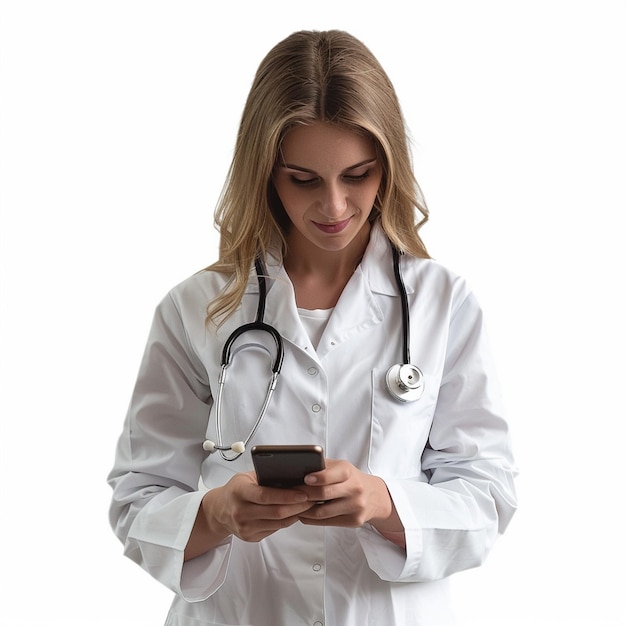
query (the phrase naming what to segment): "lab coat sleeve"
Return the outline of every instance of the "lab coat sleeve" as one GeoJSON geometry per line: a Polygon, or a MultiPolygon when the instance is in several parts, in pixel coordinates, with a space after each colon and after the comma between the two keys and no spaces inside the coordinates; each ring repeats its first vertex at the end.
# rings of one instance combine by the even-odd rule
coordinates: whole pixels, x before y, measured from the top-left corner
{"type": "Polygon", "coordinates": [[[470,293],[451,317],[443,374],[428,443],[422,458],[422,468],[428,480],[408,480],[383,477],[405,529],[406,551],[398,549],[368,526],[359,531],[361,542],[370,566],[384,580],[409,582],[441,579],[455,572],[478,566],[483,562],[499,533],[503,533],[517,507],[513,478],[517,474],[512,455],[508,427],[504,419],[497,379],[485,332],[482,313],[474,296],[470,293]]]}
{"type": "Polygon", "coordinates": [[[202,448],[211,401],[211,395],[205,369],[189,342],[178,308],[169,294],[157,308],[122,433],[117,446],[115,464],[109,476],[109,483],[113,490],[109,521],[124,546],[125,554],[165,585],[189,601],[204,599],[218,588],[224,580],[230,550],[228,541],[206,554],[184,564],[184,550],[191,532],[204,493],[197,489],[204,454],[202,448]]]}

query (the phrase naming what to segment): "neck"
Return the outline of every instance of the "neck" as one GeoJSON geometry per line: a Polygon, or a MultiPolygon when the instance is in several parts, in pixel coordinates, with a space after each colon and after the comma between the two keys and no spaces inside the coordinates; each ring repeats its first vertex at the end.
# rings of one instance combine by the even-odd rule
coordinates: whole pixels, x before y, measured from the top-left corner
{"type": "Polygon", "coordinates": [[[312,245],[304,238],[294,235],[287,237],[288,251],[284,259],[284,267],[292,282],[296,293],[296,302],[299,307],[311,309],[321,309],[330,308],[335,306],[344,288],[354,273],[360,262],[369,241],[370,228],[369,223],[345,249],[334,251],[324,251],[312,245]]]}

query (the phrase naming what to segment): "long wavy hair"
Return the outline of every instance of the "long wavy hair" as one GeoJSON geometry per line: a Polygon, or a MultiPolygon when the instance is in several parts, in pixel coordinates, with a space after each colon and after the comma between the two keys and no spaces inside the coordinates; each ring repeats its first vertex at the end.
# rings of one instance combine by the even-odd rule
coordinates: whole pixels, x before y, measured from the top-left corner
{"type": "Polygon", "coordinates": [[[283,138],[294,126],[321,121],[332,123],[373,138],[383,171],[381,183],[370,217],[372,221],[379,220],[389,239],[402,251],[418,257],[430,257],[417,231],[428,220],[428,210],[414,175],[405,123],[394,87],[377,59],[362,42],[345,31],[297,31],[279,43],[268,53],[259,66],[243,110],[233,157],[215,215],[215,223],[220,232],[219,260],[205,269],[225,273],[230,277],[226,288],[207,308],[207,321],[221,322],[234,312],[241,302],[255,257],[273,248],[284,254],[286,247],[285,236],[290,224],[272,182],[272,175],[283,138]]]}

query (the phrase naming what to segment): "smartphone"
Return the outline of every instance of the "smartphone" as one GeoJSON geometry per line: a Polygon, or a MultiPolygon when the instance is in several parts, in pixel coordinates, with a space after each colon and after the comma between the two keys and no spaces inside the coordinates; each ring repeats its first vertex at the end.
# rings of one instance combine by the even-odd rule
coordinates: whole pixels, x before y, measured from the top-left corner
{"type": "Polygon", "coordinates": [[[265,486],[288,488],[304,484],[304,478],[307,474],[325,469],[325,465],[323,448],[318,445],[257,445],[250,450],[257,476],[258,484],[265,486]]]}

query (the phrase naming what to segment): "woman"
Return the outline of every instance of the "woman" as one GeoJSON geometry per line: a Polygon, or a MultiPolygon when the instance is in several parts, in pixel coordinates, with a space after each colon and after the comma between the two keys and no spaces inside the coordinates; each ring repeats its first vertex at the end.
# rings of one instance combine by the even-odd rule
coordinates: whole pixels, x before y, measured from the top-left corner
{"type": "Polygon", "coordinates": [[[516,510],[513,464],[479,306],[464,281],[430,259],[417,231],[428,214],[413,176],[403,118],[391,82],[366,46],[345,32],[297,32],[278,44],[261,63],[244,109],[233,160],[217,214],[221,235],[219,261],[175,287],[158,306],[110,478],[113,494],[110,520],[128,555],[176,593],[167,625],[242,624],[438,625],[453,623],[446,578],[454,572],[479,565],[516,510]],[[249,438],[251,444],[318,444],[326,451],[326,469],[308,475],[303,486],[284,489],[259,486],[248,448],[228,443],[249,438]],[[221,352],[232,331],[256,319],[258,311],[280,334],[284,348],[283,370],[263,419],[258,423],[277,342],[269,333],[253,330],[237,338],[229,349],[231,362],[218,403],[221,352]],[[420,365],[402,385],[388,372],[392,365],[408,361],[409,352],[420,365]],[[410,338],[403,333],[402,282],[406,285],[410,338]]]}

